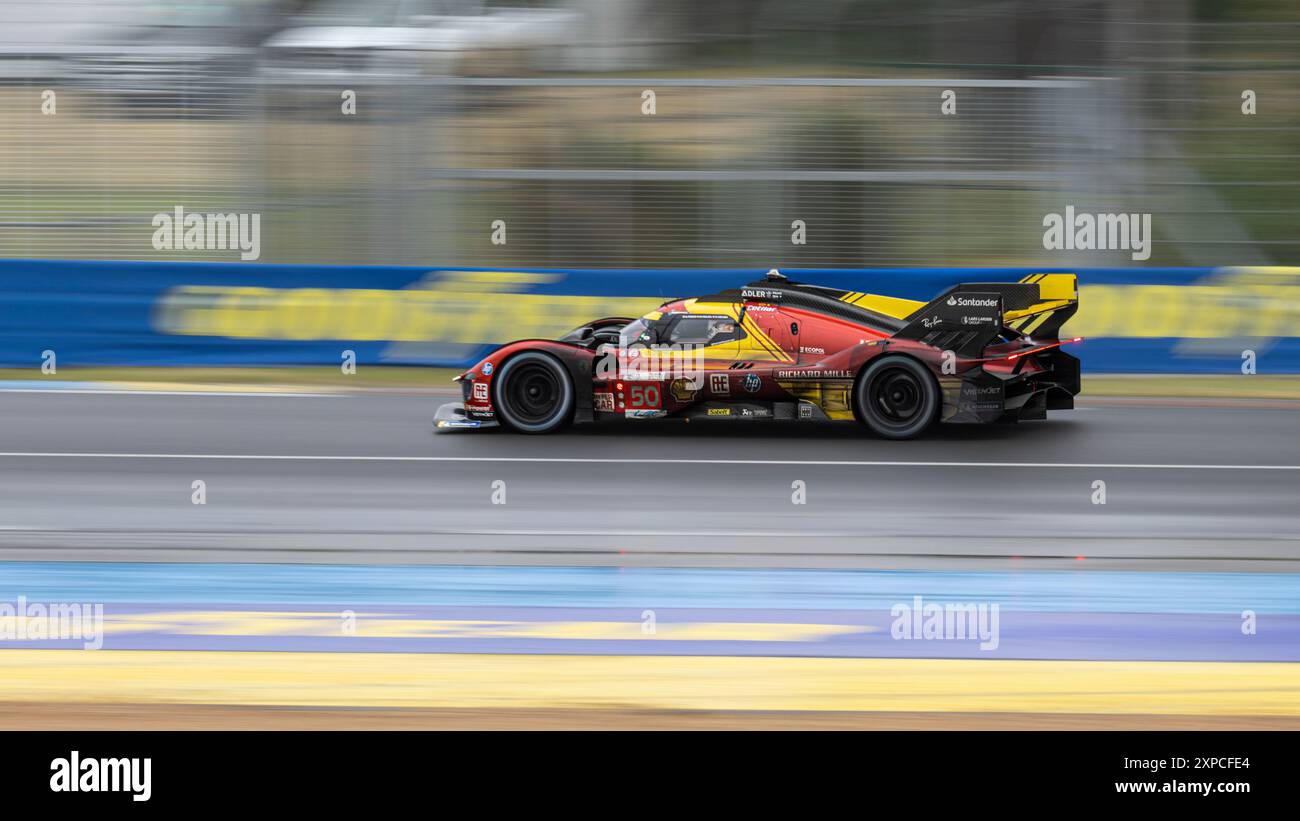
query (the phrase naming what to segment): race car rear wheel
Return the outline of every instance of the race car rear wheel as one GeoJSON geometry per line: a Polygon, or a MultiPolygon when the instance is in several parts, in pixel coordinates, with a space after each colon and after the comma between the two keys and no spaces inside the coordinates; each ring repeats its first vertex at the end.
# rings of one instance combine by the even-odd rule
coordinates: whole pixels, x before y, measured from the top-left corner
{"type": "Polygon", "coordinates": [[[575,393],[571,378],[559,361],[549,355],[535,351],[528,351],[509,358],[499,369],[493,384],[495,410],[498,418],[504,425],[520,432],[533,434],[550,433],[565,427],[574,417],[575,393]]]}
{"type": "Polygon", "coordinates": [[[871,363],[859,379],[855,388],[855,409],[860,419],[877,435],[891,439],[906,439],[918,436],[934,423],[942,406],[938,383],[926,367],[916,360],[905,356],[886,356],[871,363]]]}

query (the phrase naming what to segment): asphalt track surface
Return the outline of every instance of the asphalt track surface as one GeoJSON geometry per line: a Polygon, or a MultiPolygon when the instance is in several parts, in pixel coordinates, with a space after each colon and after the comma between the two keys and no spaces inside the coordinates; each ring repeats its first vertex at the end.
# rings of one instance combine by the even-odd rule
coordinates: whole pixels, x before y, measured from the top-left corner
{"type": "Polygon", "coordinates": [[[621,423],[535,438],[488,430],[435,435],[429,424],[436,407],[451,396],[364,394],[331,396],[177,395],[0,392],[0,559],[11,561],[181,561],[345,563],[984,569],[1079,566],[1114,569],[1294,571],[1300,564],[1300,417],[1294,409],[1087,405],[1044,422],[994,427],[950,427],[920,441],[884,443],[852,425],[745,423],[621,423]],[[206,505],[191,503],[195,480],[206,483],[206,505]],[[796,480],[806,487],[806,504],[791,503],[796,480]],[[1105,481],[1106,505],[1093,504],[1097,480],[1105,481]],[[504,482],[505,504],[493,504],[495,482],[504,482]]]}

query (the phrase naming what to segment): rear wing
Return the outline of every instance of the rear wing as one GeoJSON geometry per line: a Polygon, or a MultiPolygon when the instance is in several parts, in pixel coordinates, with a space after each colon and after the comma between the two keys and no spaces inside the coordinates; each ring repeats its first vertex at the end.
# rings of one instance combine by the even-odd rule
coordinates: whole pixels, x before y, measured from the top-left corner
{"type": "Polygon", "coordinates": [[[1060,327],[1078,311],[1077,277],[1073,274],[1034,274],[1022,279],[1021,283],[1035,285],[1039,291],[1037,300],[1032,304],[1020,310],[1006,310],[1002,319],[1008,329],[1037,340],[1056,341],[1060,339],[1060,327]]]}
{"type": "Polygon", "coordinates": [[[1058,339],[1061,325],[1077,310],[1077,287],[1075,274],[1034,274],[1014,283],[963,283],[953,287],[907,317],[905,326],[894,335],[898,338],[912,339],[965,356],[979,356],[985,347],[1001,337],[1006,329],[1014,334],[1049,340],[1058,339]]]}

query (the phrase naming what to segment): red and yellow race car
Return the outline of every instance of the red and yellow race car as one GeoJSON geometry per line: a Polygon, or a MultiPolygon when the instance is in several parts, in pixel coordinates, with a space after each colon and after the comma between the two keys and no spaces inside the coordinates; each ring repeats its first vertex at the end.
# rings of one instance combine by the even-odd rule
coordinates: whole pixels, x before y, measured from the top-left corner
{"type": "Polygon", "coordinates": [[[1079,360],[1061,349],[1060,328],[1077,311],[1077,286],[1074,274],[1034,274],[1014,283],[957,284],[929,303],[792,282],[774,269],[765,279],[712,295],[670,301],[640,318],[605,318],[583,325],[558,340],[522,340],[501,346],[457,378],[464,401],[441,406],[434,420],[438,430],[499,425],[523,433],[551,433],[573,423],[619,418],[660,418],[816,421],[858,420],[882,438],[915,438],[936,422],[984,423],[1045,418],[1048,410],[1070,409],[1080,388],[1079,360]]]}

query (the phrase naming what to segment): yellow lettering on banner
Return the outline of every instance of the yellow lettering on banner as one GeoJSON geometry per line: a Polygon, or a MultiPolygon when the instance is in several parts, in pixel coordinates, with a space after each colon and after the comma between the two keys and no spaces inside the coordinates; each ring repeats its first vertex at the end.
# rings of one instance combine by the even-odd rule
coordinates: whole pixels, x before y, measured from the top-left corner
{"type": "Polygon", "coordinates": [[[1115,304],[1119,297],[1112,286],[1080,287],[1079,300],[1079,310],[1069,323],[1071,333],[1089,338],[1096,338],[1110,336],[1110,324],[1115,320],[1118,310],[1115,304]]]}
{"type": "Polygon", "coordinates": [[[383,328],[390,327],[395,323],[400,307],[391,289],[355,290],[352,299],[343,299],[341,309],[343,315],[339,339],[356,340],[376,339],[383,328]]]}
{"type": "Polygon", "coordinates": [[[608,315],[638,316],[658,305],[661,299],[640,297],[605,297],[433,290],[327,289],[316,288],[280,290],[251,287],[181,286],[164,295],[155,314],[156,329],[167,334],[298,340],[340,339],[364,341],[432,341],[474,344],[520,338],[551,338],[591,320],[608,315]]]}
{"type": "Polygon", "coordinates": [[[211,315],[199,304],[186,316],[196,321],[197,326],[211,328],[212,335],[225,336],[263,336],[272,332],[277,318],[275,303],[280,292],[273,289],[256,287],[239,287],[227,289],[210,289],[219,293],[212,303],[211,315]]]}
{"type": "Polygon", "coordinates": [[[1231,338],[1236,337],[1300,337],[1300,287],[1226,282],[1222,284],[1174,285],[1093,285],[1080,288],[1079,310],[1068,326],[1070,333],[1088,338],[1129,337],[1231,338]]]}
{"type": "MultiPolygon", "coordinates": [[[[336,334],[343,326],[342,318],[330,315],[334,305],[331,291],[323,289],[293,289],[281,296],[281,304],[277,313],[281,313],[287,320],[282,334],[288,339],[307,340],[333,337],[331,326],[336,334]]],[[[344,296],[345,300],[353,297],[349,294],[344,296]]]]}
{"type": "Polygon", "coordinates": [[[1194,297],[1194,311],[1187,318],[1186,329],[1175,335],[1188,337],[1209,338],[1220,338],[1232,336],[1241,320],[1249,318],[1240,316],[1240,312],[1224,309],[1221,290],[1207,286],[1188,286],[1194,297]]]}
{"type": "Polygon", "coordinates": [[[1143,334],[1154,337],[1178,336],[1187,331],[1182,320],[1190,314],[1186,309],[1187,297],[1183,286],[1143,286],[1136,289],[1131,296],[1132,310],[1141,320],[1143,334]]]}
{"type": "Polygon", "coordinates": [[[372,339],[389,339],[398,341],[435,340],[455,325],[459,318],[454,311],[447,310],[444,302],[455,302],[455,298],[448,300],[442,293],[419,290],[394,292],[397,308],[394,322],[386,326],[376,327],[372,339]]]}
{"type": "Polygon", "coordinates": [[[1277,288],[1260,285],[1251,285],[1242,289],[1259,307],[1250,331],[1241,335],[1265,337],[1295,336],[1300,325],[1300,288],[1277,288]]]}

